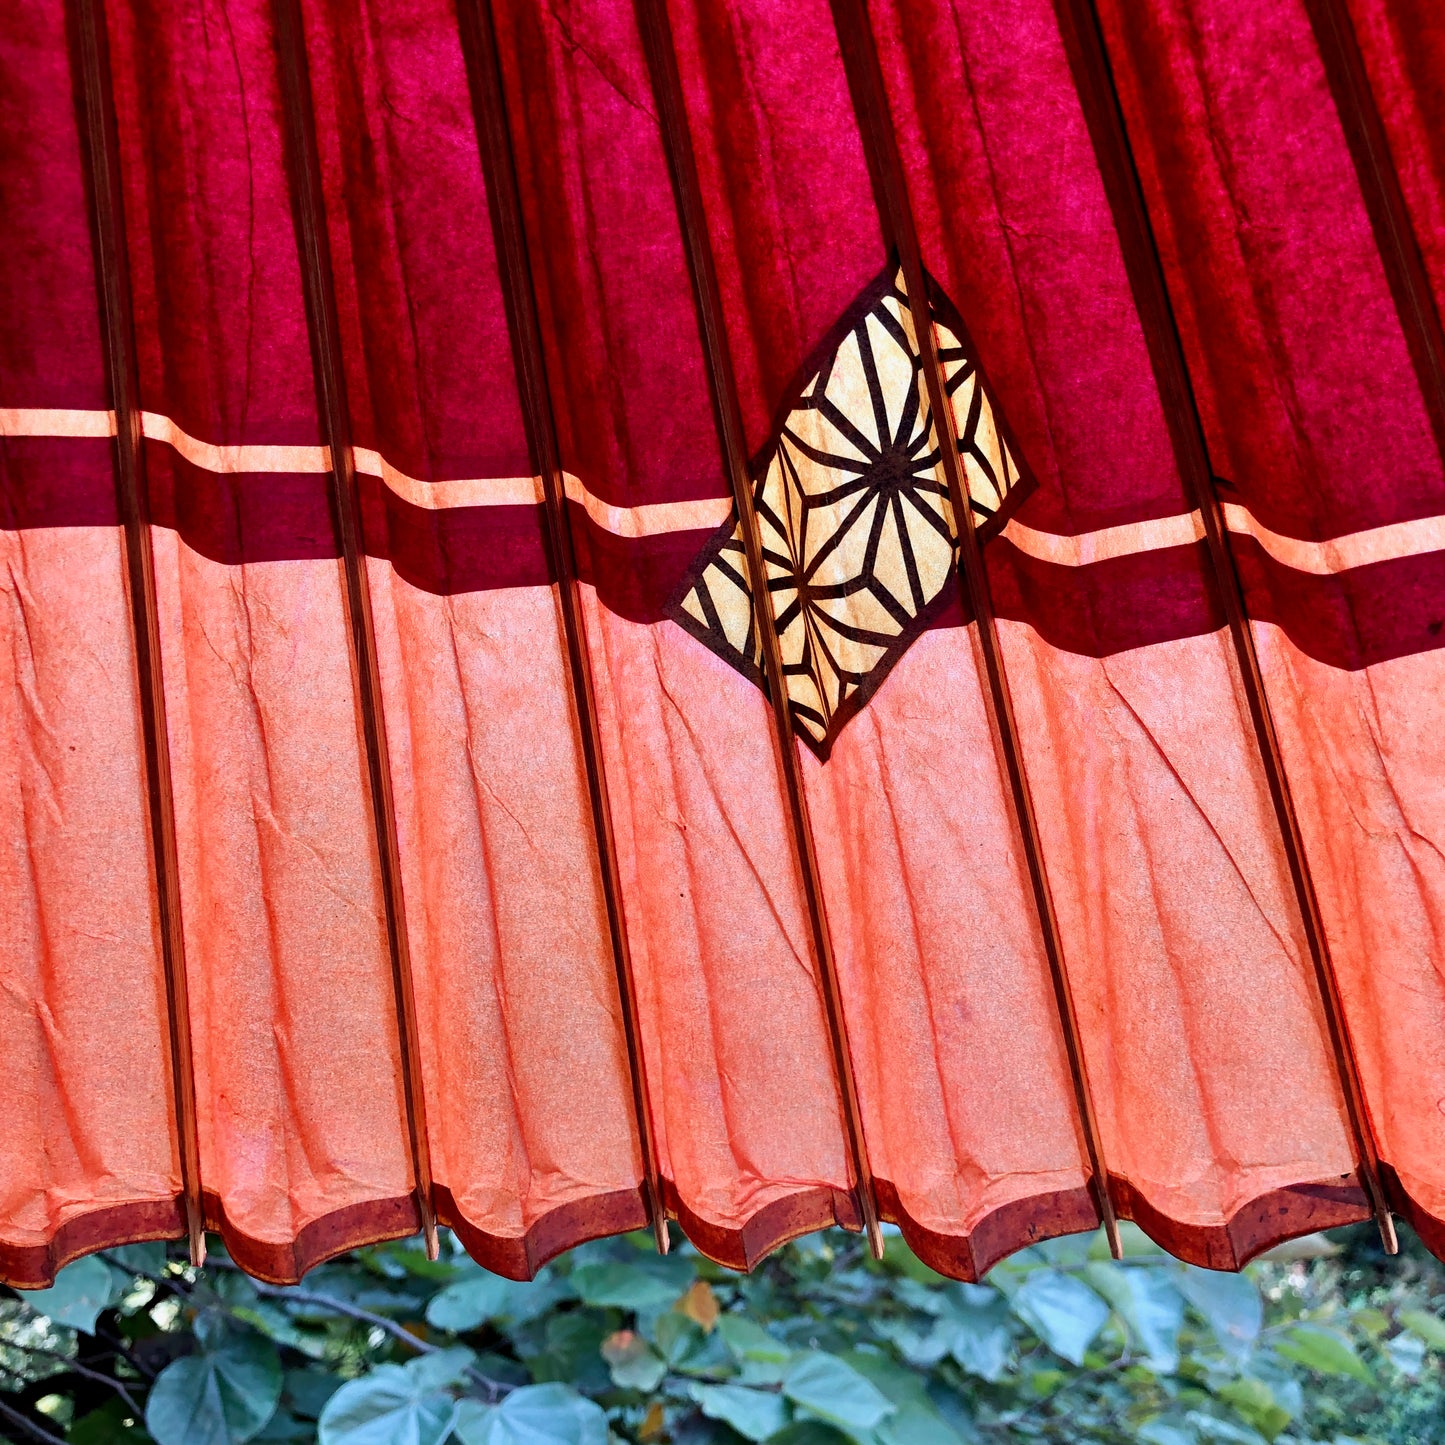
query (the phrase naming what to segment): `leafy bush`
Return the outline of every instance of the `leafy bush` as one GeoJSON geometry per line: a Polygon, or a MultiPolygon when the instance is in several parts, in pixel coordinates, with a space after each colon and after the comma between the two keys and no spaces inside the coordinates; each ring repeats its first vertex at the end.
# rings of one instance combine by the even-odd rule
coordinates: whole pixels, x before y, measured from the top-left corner
{"type": "Polygon", "coordinates": [[[836,1231],[788,1245],[747,1278],[714,1266],[686,1245],[659,1259],[644,1235],[584,1245],[522,1285],[485,1273],[446,1239],[442,1260],[429,1263],[414,1240],[367,1249],[315,1270],[298,1289],[258,1285],[221,1258],[197,1272],[156,1245],[131,1246],[69,1265],[52,1289],[0,1299],[0,1432],[17,1441],[182,1445],[319,1440],[322,1445],[664,1445],[735,1445],[739,1440],[801,1445],[966,1445],[993,1440],[1143,1441],[1145,1445],[1287,1445],[1307,1441],[1445,1442],[1445,1271],[1412,1240],[1399,1260],[1386,1260],[1366,1227],[1288,1245],[1240,1277],[1182,1266],[1127,1226],[1127,1259],[1110,1262],[1099,1239],[1085,1235],[1034,1246],[997,1267],[982,1286],[949,1282],[927,1269],[893,1233],[882,1265],[871,1261],[857,1237],[836,1231]]]}

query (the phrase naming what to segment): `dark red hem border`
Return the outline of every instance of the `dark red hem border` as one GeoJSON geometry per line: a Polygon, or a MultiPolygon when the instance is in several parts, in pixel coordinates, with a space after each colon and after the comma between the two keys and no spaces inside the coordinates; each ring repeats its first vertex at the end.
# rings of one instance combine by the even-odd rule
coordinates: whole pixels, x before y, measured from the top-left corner
{"type": "Polygon", "coordinates": [[[1301,1182],[1263,1193],[1242,1205],[1226,1222],[1216,1225],[1185,1224],[1158,1211],[1131,1182],[1110,1175],[1110,1194],[1118,1214],[1133,1221],[1142,1231],[1169,1253],[1189,1264],[1222,1271],[1237,1271],[1258,1255],[1292,1238],[1369,1219],[1372,1210],[1354,1172],[1324,1181],[1301,1182]]]}
{"type": "MultiPolygon", "coordinates": [[[[1128,1180],[1111,1175],[1110,1191],[1116,1209],[1174,1257],[1202,1267],[1232,1272],[1287,1239],[1369,1219],[1371,1211],[1355,1174],[1304,1182],[1266,1192],[1247,1203],[1219,1225],[1186,1224],[1162,1213],[1128,1180]]],[[[988,1214],[969,1232],[955,1235],[924,1227],[906,1211],[893,1182],[878,1179],[875,1186],[881,1216],[898,1225],[907,1244],[925,1264],[947,1276],[976,1282],[1005,1257],[1032,1243],[1097,1228],[1099,1218],[1088,1187],[1049,1192],[1011,1201],[988,1214]]],[[[482,1267],[512,1279],[530,1279],[549,1260],[583,1242],[645,1228],[649,1220],[640,1188],[611,1191],[554,1208],[519,1236],[494,1235],[471,1224],[459,1210],[451,1190],[436,1186],[438,1220],[452,1228],[467,1251],[482,1267]]],[[[234,1263],[267,1284],[292,1285],[316,1265],[354,1249],[416,1234],[420,1227],[414,1199],[409,1196],[350,1205],[307,1224],[290,1244],[261,1241],[234,1228],[213,1195],[206,1196],[206,1227],[220,1236],[234,1263]]],[[[664,1206],[700,1252],[725,1267],[748,1272],[785,1242],[834,1225],[857,1232],[862,1224],[851,1194],[824,1186],[800,1190],[768,1204],[736,1228],[705,1221],[682,1202],[672,1181],[663,1180],[664,1206]]],[[[132,1243],[185,1237],[180,1198],[106,1206],[69,1220],[45,1245],[0,1245],[0,1283],[17,1290],[51,1286],[57,1271],[83,1255],[132,1243]]],[[[1431,1214],[1409,1195],[1392,1166],[1381,1162],[1381,1175],[1392,1208],[1409,1222],[1431,1252],[1445,1260],[1445,1220],[1431,1214]]]]}
{"type": "Polygon", "coordinates": [[[186,1236],[180,1196],[101,1207],[66,1221],[43,1245],[21,1245],[0,1241],[0,1283],[14,1289],[50,1288],[58,1271],[82,1256],[126,1244],[178,1239],[186,1236]]]}
{"type": "Polygon", "coordinates": [[[1091,1190],[1084,1184],[1073,1189],[1048,1192],[1012,1200],[987,1213],[967,1234],[948,1234],[923,1226],[906,1211],[894,1183],[876,1178],[875,1191],[881,1218],[898,1225],[906,1243],[919,1259],[942,1275],[977,1283],[998,1262],[1023,1247],[1059,1236],[1097,1229],[1100,1221],[1091,1190]]]}
{"type": "Polygon", "coordinates": [[[772,1252],[793,1239],[835,1225],[857,1232],[861,1227],[861,1218],[850,1193],[826,1187],[808,1188],[780,1198],[756,1212],[740,1227],[722,1226],[703,1219],[683,1203],[672,1180],[662,1180],[664,1203],[669,1217],[676,1219],[692,1244],[709,1259],[728,1268],[747,1273],[772,1252]]]}
{"type": "Polygon", "coordinates": [[[529,1280],[552,1258],[586,1241],[648,1227],[649,1216],[640,1187],[610,1192],[563,1204],[544,1214],[521,1236],[494,1235],[471,1224],[458,1208],[452,1191],[443,1185],[433,1186],[438,1221],[452,1229],[470,1256],[485,1269],[514,1280],[529,1280]]]}

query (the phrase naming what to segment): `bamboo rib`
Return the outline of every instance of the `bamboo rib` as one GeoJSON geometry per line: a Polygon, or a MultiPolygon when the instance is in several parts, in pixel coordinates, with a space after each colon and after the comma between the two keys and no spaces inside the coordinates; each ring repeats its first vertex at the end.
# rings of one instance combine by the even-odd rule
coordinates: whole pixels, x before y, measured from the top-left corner
{"type": "Polygon", "coordinates": [[[947,396],[916,227],[865,0],[832,0],[834,19],[884,232],[899,253],[932,415],[935,421],[959,544],[958,583],[965,608],[974,615],[987,678],[990,723],[1005,766],[1061,1022],[1097,1208],[1114,1258],[1123,1254],[1072,995],[1066,971],[1059,928],[1048,880],[987,578],[959,454],[955,417],[947,396]]]}
{"type": "Polygon", "coordinates": [[[319,408],[331,460],[331,501],[342,553],[349,646],[364,743],[398,1025],[398,1037],[416,1203],[429,1258],[437,1258],[438,1244],[419,1042],[381,688],[361,526],[361,515],[312,107],[312,98],[299,0],[274,0],[274,17],[284,115],[287,162],[319,408]]]}
{"type": "Polygon", "coordinates": [[[1202,428],[1152,227],[1132,154],[1094,0],[1055,0],[1055,9],[1111,209],[1135,303],[1148,347],[1179,471],[1202,518],[1211,568],[1225,612],[1302,922],[1366,1193],[1387,1254],[1399,1250],[1393,1222],[1380,1180],[1377,1149],[1372,1136],[1336,978],[1260,669],[1239,579],[1225,530],[1202,428]]]}
{"type": "Polygon", "coordinates": [[[636,7],[700,320],[704,351],[725,459],[741,524],[749,581],[757,617],[778,753],[787,799],[789,824],[805,896],[856,1183],[859,1210],[874,1256],[882,1258],[883,1242],[841,1002],[840,991],[797,754],[769,585],[762,553],[738,397],[727,344],[720,297],[686,115],[666,0],[636,0],[636,7]]]}
{"type": "Polygon", "coordinates": [[[92,224],[106,366],[116,424],[116,486],[125,544],[146,764],[149,812],[166,992],[170,1057],[186,1230],[191,1263],[200,1267],[205,1262],[205,1227],[172,778],[148,498],[119,159],[110,76],[104,0],[73,0],[72,21],[81,138],[89,172],[92,224]]]}
{"type": "Polygon", "coordinates": [[[642,1156],[646,1201],[658,1250],[667,1254],[670,1244],[641,1039],[638,1006],[598,721],[596,699],[547,375],[490,0],[458,0],[463,47],[514,354],[515,372],[533,458],[542,479],[548,538],[556,571],[574,703],[579,728],[613,956],[617,975],[636,1120],[642,1156]]]}

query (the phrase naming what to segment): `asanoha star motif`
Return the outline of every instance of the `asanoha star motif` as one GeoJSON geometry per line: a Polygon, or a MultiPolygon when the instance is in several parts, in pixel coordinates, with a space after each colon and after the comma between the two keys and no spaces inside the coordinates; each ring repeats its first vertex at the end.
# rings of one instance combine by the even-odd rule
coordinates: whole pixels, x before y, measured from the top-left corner
{"type": "MultiPolygon", "coordinates": [[[[866,701],[907,646],[926,625],[951,585],[957,554],[956,529],[902,276],[886,274],[866,292],[845,333],[803,387],[756,472],[754,497],[792,714],[798,733],[824,758],[840,728],[866,701]]],[[[762,654],[736,511],[685,579],[672,615],[688,630],[761,684],[762,654]]],[[[1020,481],[1020,469],[1000,430],[975,362],[952,329],[938,318],[935,331],[977,527],[1000,521],[1020,481]]]]}

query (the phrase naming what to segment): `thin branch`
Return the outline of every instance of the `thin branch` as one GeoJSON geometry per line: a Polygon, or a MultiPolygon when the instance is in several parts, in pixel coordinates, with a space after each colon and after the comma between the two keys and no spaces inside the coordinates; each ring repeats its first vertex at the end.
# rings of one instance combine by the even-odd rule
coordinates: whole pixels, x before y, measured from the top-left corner
{"type": "Polygon", "coordinates": [[[140,1416],[143,1412],[122,1382],[115,1377],[89,1367],[75,1358],[47,1348],[16,1343],[14,1347],[32,1355],[48,1358],[66,1365],[70,1371],[85,1378],[107,1385],[116,1391],[135,1415],[140,1416]]]}
{"type": "MultiPolygon", "coordinates": [[[[420,1338],[392,1319],[335,1297],[291,1287],[272,1286],[253,1280],[252,1284],[260,1295],[318,1307],[380,1328],[397,1341],[420,1353],[440,1353],[445,1348],[420,1338]]],[[[469,1366],[466,1375],[487,1390],[490,1399],[494,1401],[515,1387],[492,1378],[469,1366]]]]}
{"type": "MultiPolygon", "coordinates": [[[[335,1297],[291,1286],[270,1285],[247,1276],[259,1296],[302,1304],[309,1304],[379,1328],[396,1341],[421,1354],[441,1353],[444,1348],[416,1336],[398,1322],[380,1314],[335,1297]]],[[[515,1386],[488,1376],[474,1368],[468,1368],[465,1373],[472,1380],[486,1390],[493,1401],[510,1392],[515,1386]]],[[[168,1278],[165,1282],[189,1299],[192,1295],[192,1288],[183,1281],[168,1278]]],[[[208,1263],[208,1268],[225,1269],[244,1274],[240,1267],[231,1262],[215,1259],[208,1263]]],[[[222,1301],[220,1306],[230,1313],[235,1313],[222,1301]]]]}
{"type": "Polygon", "coordinates": [[[61,1437],[46,1430],[12,1407],[0,1398],[0,1413],[14,1422],[36,1439],[46,1442],[50,1445],[66,1445],[66,1441],[61,1437]]]}
{"type": "Polygon", "coordinates": [[[258,1294],[302,1304],[310,1304],[380,1328],[399,1342],[421,1353],[439,1353],[442,1348],[413,1334],[398,1322],[380,1314],[337,1298],[292,1287],[279,1287],[251,1281],[258,1294]]]}
{"type": "Polygon", "coordinates": [[[1017,1423],[1053,1405],[1061,1395],[1082,1385],[1103,1379],[1134,1364],[1136,1358],[1126,1348],[1121,1355],[1103,1365],[1072,1374],[1051,1394],[1016,1411],[1011,1411],[1000,1418],[1000,1424],[1011,1430],[1017,1423]]]}

